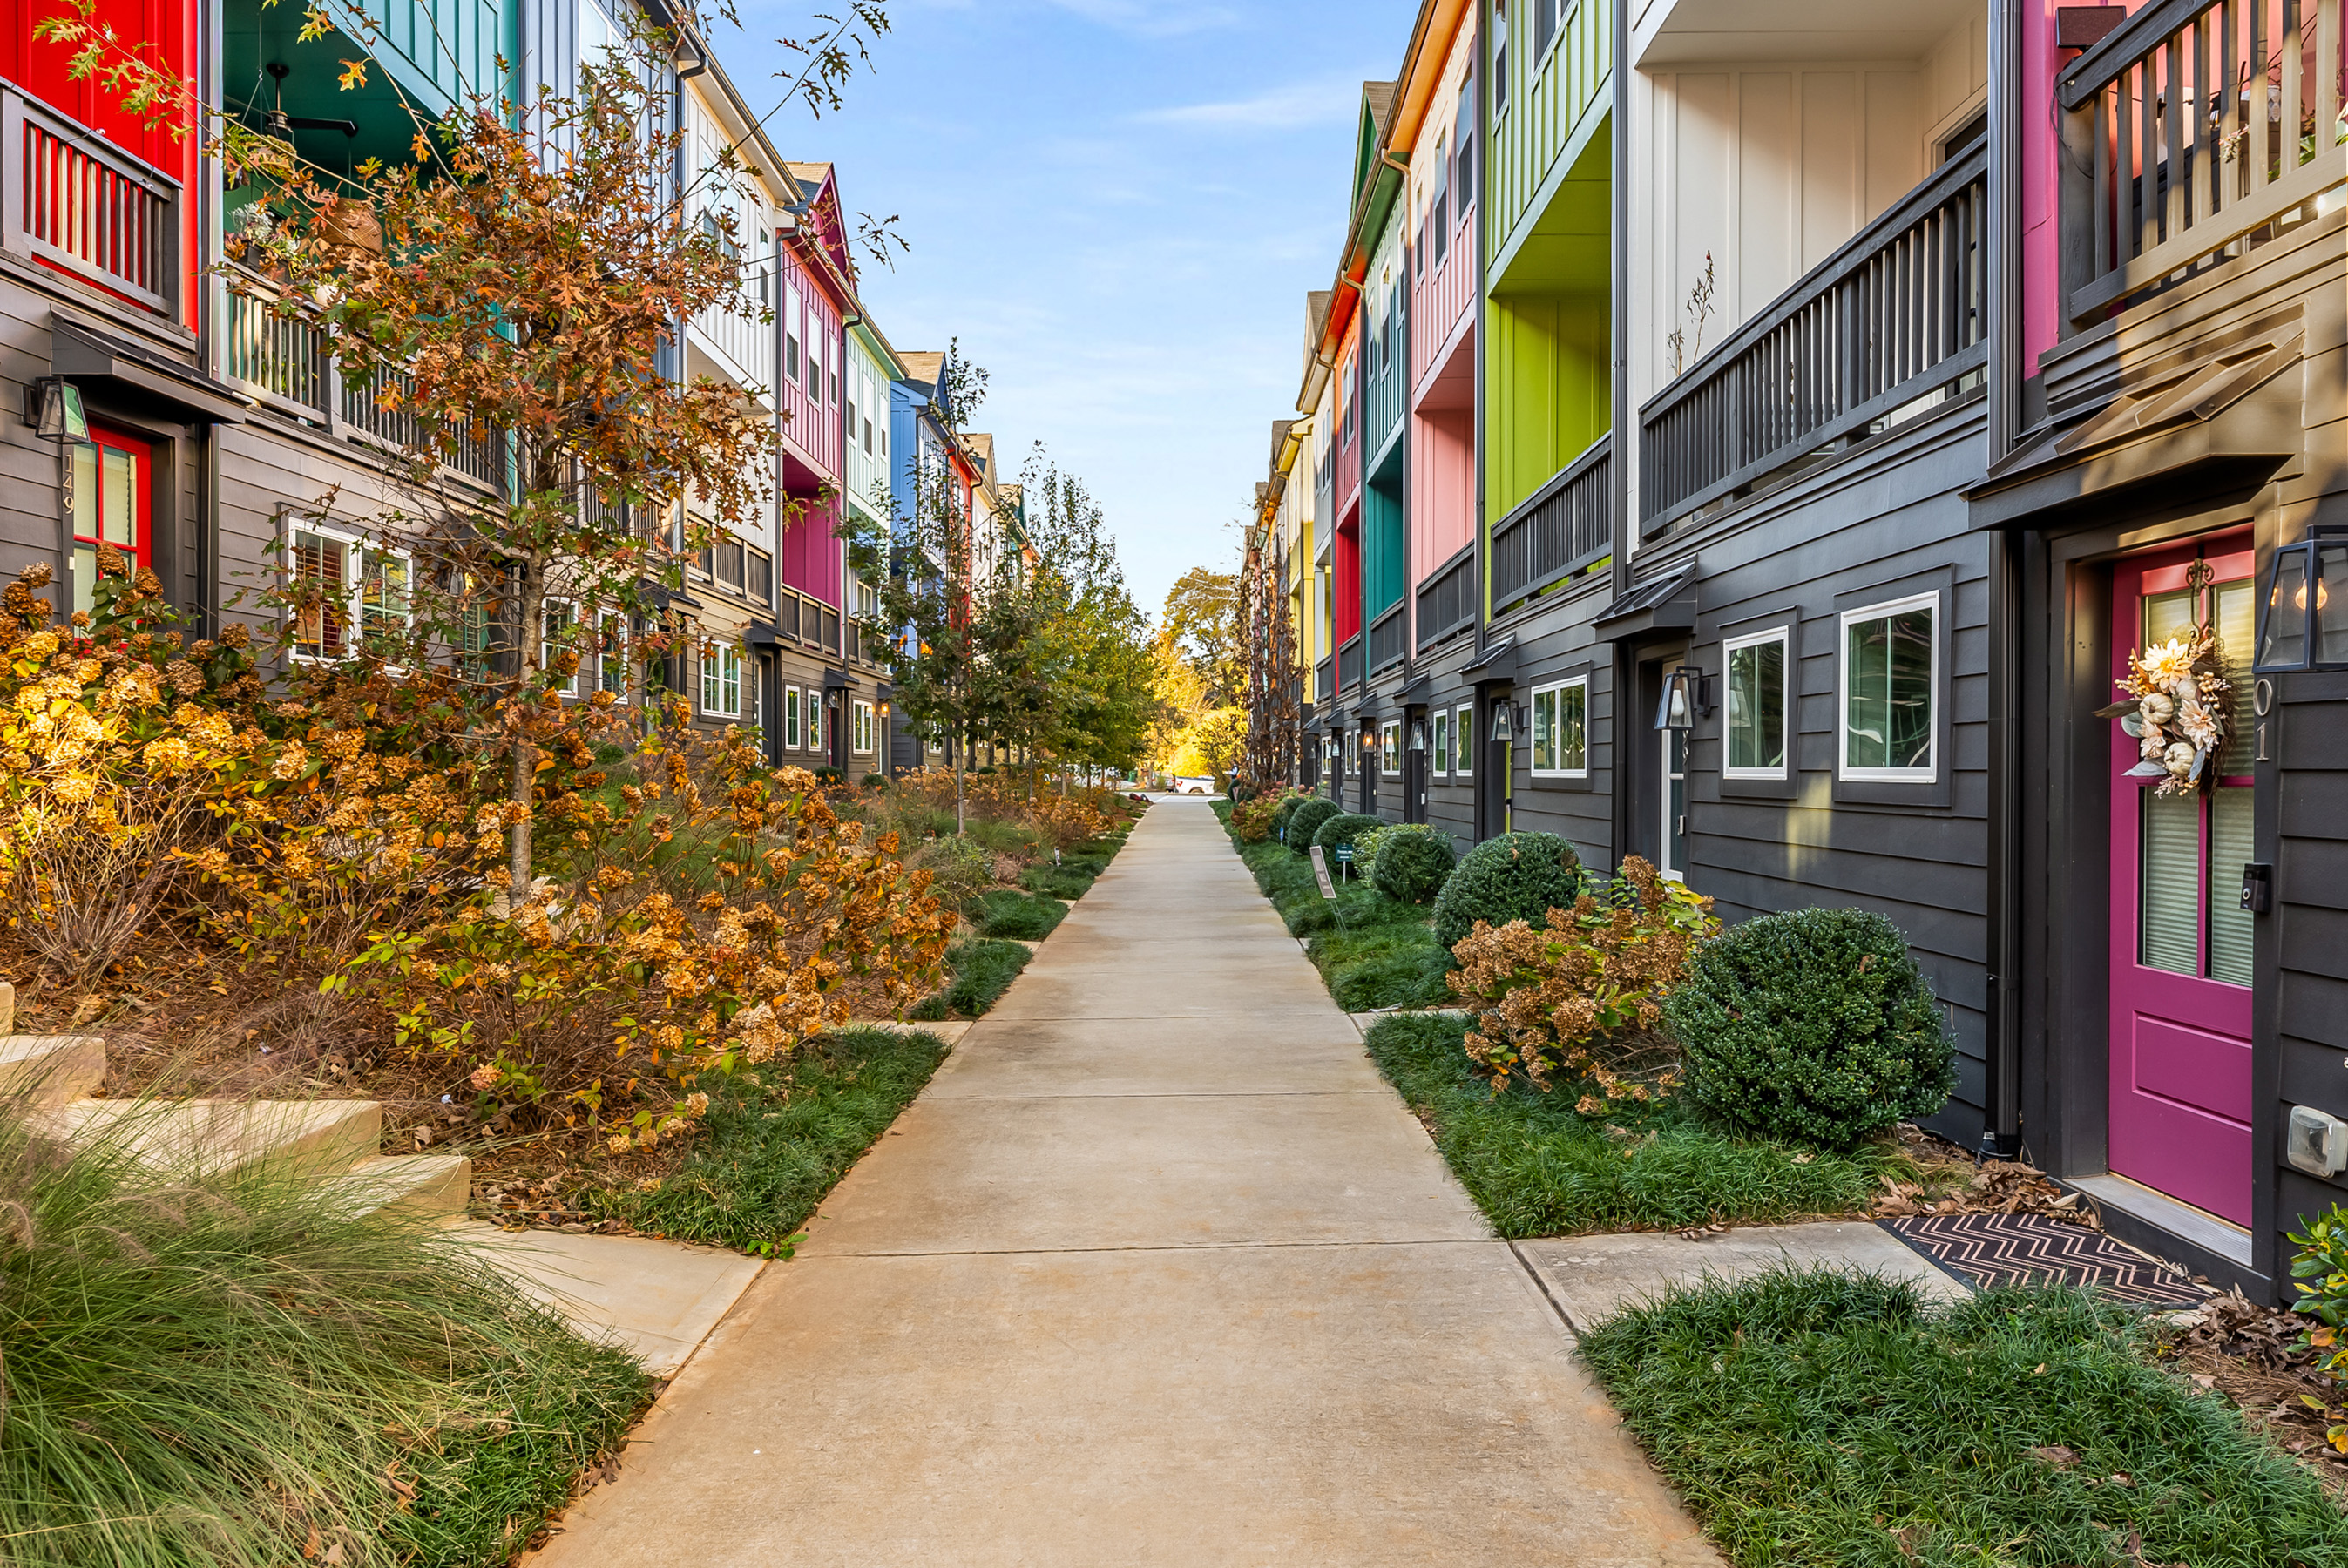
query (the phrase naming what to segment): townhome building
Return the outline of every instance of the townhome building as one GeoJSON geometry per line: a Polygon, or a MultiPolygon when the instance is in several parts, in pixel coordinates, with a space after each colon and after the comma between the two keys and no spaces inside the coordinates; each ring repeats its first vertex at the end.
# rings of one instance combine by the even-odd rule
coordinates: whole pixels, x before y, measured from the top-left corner
{"type": "MultiPolygon", "coordinates": [[[[944,581],[958,569],[966,580],[949,590],[966,593],[981,552],[990,550],[994,509],[979,458],[954,422],[944,381],[949,354],[936,351],[908,351],[898,354],[899,374],[891,390],[891,458],[890,471],[894,570],[944,581]],[[937,539],[942,527],[958,531],[960,566],[946,560],[937,539]]],[[[950,765],[969,738],[899,725],[891,758],[897,769],[950,765]]],[[[901,641],[915,635],[910,627],[894,632],[901,641]]]]}
{"type": "Polygon", "coordinates": [[[1947,1009],[1960,1082],[1932,1128],[1967,1145],[2028,1156],[2096,1201],[2111,1231],[2271,1300],[2287,1278],[2286,1231],[2340,1200],[2348,1087],[2347,896],[2348,768],[2334,736],[2348,686],[2348,627],[2328,589],[2348,575],[2348,74],[2341,0],[2157,0],[2074,7],[2028,0],[1928,0],[1859,11],[1776,0],[1427,0],[1395,80],[1364,93],[1376,147],[1348,160],[1349,224],[1296,412],[1329,415],[1327,614],[1335,650],[1312,670],[1323,788],[1353,808],[1439,825],[1465,845],[1512,829],[1559,833],[1597,871],[1640,854],[1738,917],[1822,903],[1873,908],[1900,925],[1947,1009]],[[2183,749],[2189,788],[2110,709],[2138,653],[2212,627],[2227,682],[2221,746],[2183,749]],[[1376,553],[1386,363],[1404,366],[1403,597],[1376,553]],[[1388,309],[1379,169],[1402,179],[1401,309],[1388,309]]]}

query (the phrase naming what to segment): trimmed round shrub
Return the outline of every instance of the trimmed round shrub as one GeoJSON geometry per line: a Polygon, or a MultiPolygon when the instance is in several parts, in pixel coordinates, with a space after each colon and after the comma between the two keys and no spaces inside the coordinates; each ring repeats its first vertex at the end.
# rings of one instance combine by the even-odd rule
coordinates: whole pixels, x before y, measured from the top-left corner
{"type": "Polygon", "coordinates": [[[1307,801],[1316,797],[1302,793],[1292,793],[1283,796],[1275,807],[1272,822],[1272,833],[1275,837],[1282,834],[1297,810],[1307,801]]]}
{"type": "Polygon", "coordinates": [[[1749,919],[1730,928],[1697,954],[1684,979],[1664,1001],[1665,1017],[1684,1055],[1686,1096],[1708,1114],[1740,1132],[1844,1150],[1900,1121],[1931,1115],[1944,1104],[1954,1085],[1953,1050],[1941,1011],[1897,927],[1880,915],[1854,908],[1808,908],[1749,919]]]}
{"type": "Polygon", "coordinates": [[[1381,837],[1372,868],[1372,883],[1385,897],[1406,903],[1425,903],[1436,897],[1453,872],[1457,853],[1450,836],[1442,831],[1392,831],[1381,837]]]}
{"type": "Polygon", "coordinates": [[[1342,808],[1334,802],[1323,797],[1314,797],[1303,802],[1290,817],[1287,826],[1287,842],[1299,856],[1308,856],[1313,835],[1325,821],[1341,814],[1342,808]]]}
{"type": "Polygon", "coordinates": [[[1322,849],[1324,859],[1334,875],[1339,868],[1335,850],[1342,845],[1351,847],[1363,836],[1386,825],[1381,818],[1372,815],[1341,814],[1327,818],[1315,829],[1310,842],[1312,845],[1322,849]]]}
{"type": "Polygon", "coordinates": [[[1469,935],[1479,918],[1496,927],[1521,918],[1537,927],[1545,925],[1550,908],[1570,908],[1582,889],[1581,869],[1572,845],[1554,834],[1519,832],[1494,836],[1471,849],[1441,888],[1434,906],[1434,928],[1438,941],[1447,949],[1469,935]]]}

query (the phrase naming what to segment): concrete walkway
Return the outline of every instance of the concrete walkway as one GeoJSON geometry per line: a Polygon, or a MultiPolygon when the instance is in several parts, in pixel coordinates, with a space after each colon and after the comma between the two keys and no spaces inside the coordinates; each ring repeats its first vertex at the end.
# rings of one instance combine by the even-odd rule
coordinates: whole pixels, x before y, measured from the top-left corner
{"type": "Polygon", "coordinates": [[[970,1030],[931,1086],[826,1203],[796,1261],[766,1270],[640,1428],[619,1478],[582,1497],[536,1563],[551,1565],[839,1564],[846,1568],[1043,1568],[1046,1565],[1696,1564],[1718,1562],[1575,1361],[1560,1311],[1515,1251],[1494,1238],[1272,913],[1202,803],[1158,804],[993,1013],[970,1030]]]}

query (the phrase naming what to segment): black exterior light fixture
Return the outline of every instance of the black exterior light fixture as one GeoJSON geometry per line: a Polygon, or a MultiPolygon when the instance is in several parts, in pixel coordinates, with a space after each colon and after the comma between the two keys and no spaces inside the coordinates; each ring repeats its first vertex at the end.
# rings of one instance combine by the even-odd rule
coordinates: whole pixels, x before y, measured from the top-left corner
{"type": "Polygon", "coordinates": [[[2334,587],[2348,592],[2348,528],[2324,524],[2312,530],[2308,539],[2276,549],[2271,565],[2253,670],[2257,675],[2348,668],[2348,600],[2336,608],[2331,602],[2334,587]]]}
{"type": "Polygon", "coordinates": [[[63,376],[52,374],[36,378],[26,386],[25,421],[41,437],[64,441],[86,441],[89,435],[80,388],[63,376]]]}
{"type": "Polygon", "coordinates": [[[1493,723],[1489,738],[1494,743],[1509,743],[1514,737],[1510,703],[1504,700],[1495,704],[1493,723]]]}
{"type": "Polygon", "coordinates": [[[1683,665],[1667,672],[1653,727],[1659,731],[1691,729],[1697,718],[1709,713],[1712,706],[1708,676],[1700,669],[1683,665]]]}
{"type": "Polygon", "coordinates": [[[1421,719],[1412,721],[1409,731],[1408,750],[1424,753],[1426,749],[1426,723],[1421,719]]]}

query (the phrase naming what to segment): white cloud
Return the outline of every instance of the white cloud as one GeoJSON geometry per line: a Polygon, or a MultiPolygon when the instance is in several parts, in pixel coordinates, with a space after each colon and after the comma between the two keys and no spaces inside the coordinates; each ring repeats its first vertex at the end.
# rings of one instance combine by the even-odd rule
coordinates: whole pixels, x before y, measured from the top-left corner
{"type": "Polygon", "coordinates": [[[1137,122],[1232,130],[1288,129],[1341,122],[1348,118],[1358,103],[1360,82],[1324,82],[1281,87],[1247,98],[1186,105],[1145,111],[1133,117],[1137,122]]]}
{"type": "Polygon", "coordinates": [[[1051,0],[1058,6],[1084,18],[1129,35],[1148,38],[1169,38],[1231,27],[1240,20],[1239,14],[1228,6],[1182,0],[1051,0]]]}

